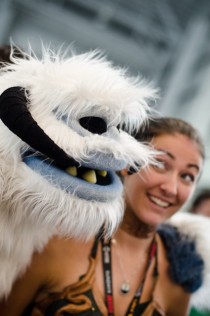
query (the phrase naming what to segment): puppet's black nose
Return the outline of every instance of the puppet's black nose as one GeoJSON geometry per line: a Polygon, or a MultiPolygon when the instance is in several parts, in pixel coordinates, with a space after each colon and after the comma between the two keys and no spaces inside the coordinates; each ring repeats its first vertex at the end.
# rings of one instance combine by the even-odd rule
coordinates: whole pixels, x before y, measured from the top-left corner
{"type": "Polygon", "coordinates": [[[94,134],[100,134],[100,135],[106,132],[107,130],[107,124],[106,122],[103,118],[99,117],[91,116],[87,116],[89,117],[84,117],[79,119],[79,122],[82,127],[90,132],[94,134]]]}

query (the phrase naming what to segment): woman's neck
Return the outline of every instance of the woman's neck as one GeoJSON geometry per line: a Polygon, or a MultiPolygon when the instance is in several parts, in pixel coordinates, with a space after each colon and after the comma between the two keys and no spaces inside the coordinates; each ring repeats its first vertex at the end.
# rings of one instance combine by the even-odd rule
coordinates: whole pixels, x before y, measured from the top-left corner
{"type": "Polygon", "coordinates": [[[119,245],[123,246],[123,248],[127,248],[131,251],[129,252],[135,251],[140,248],[142,250],[142,254],[147,254],[155,234],[155,228],[150,226],[143,223],[138,219],[137,220],[136,216],[129,212],[125,212],[124,218],[121,225],[117,231],[113,239],[115,239],[119,245]]]}
{"type": "Polygon", "coordinates": [[[135,214],[127,209],[126,208],[123,220],[120,226],[120,228],[128,234],[134,237],[142,239],[149,238],[149,239],[154,236],[156,229],[156,227],[143,223],[135,214]]]}

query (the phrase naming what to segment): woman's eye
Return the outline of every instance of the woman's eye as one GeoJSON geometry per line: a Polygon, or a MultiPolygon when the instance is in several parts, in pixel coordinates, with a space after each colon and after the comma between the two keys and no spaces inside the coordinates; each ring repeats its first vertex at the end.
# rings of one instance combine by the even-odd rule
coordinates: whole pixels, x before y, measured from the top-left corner
{"type": "Polygon", "coordinates": [[[183,178],[185,182],[190,183],[194,183],[195,180],[195,176],[191,174],[187,173],[185,174],[183,174],[182,177],[183,178]]]}

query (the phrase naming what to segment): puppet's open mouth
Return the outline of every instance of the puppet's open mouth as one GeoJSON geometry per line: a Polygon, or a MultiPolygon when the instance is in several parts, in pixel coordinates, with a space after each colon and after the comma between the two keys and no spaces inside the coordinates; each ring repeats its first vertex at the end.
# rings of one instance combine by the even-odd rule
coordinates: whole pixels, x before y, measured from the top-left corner
{"type": "MultiPolygon", "coordinates": [[[[122,191],[122,185],[120,180],[113,170],[105,170],[97,169],[96,157],[102,157],[96,155],[94,161],[89,163],[84,166],[77,167],[73,166],[65,167],[59,165],[59,162],[53,160],[41,154],[31,151],[27,151],[22,157],[24,163],[31,169],[40,175],[52,185],[66,192],[77,196],[84,199],[89,200],[105,202],[113,200],[117,198],[121,195],[122,191]]],[[[101,160],[100,165],[101,167],[101,160]]]]}
{"type": "Polygon", "coordinates": [[[109,173],[105,170],[97,170],[84,167],[80,166],[82,167],[67,167],[65,171],[71,175],[77,177],[86,181],[90,183],[101,185],[109,185],[111,182],[109,175],[109,173]]]}
{"type": "Polygon", "coordinates": [[[30,150],[26,152],[25,152],[23,156],[23,161],[28,157],[36,157],[44,161],[49,165],[53,165],[58,168],[59,168],[67,173],[73,177],[79,178],[90,183],[99,185],[103,185],[103,186],[111,184],[111,180],[109,172],[105,170],[99,170],[94,168],[90,168],[82,166],[77,167],[75,166],[71,166],[65,167],[61,165],[60,164],[60,163],[56,161],[51,159],[40,153],[32,152],[34,151],[30,150]]]}

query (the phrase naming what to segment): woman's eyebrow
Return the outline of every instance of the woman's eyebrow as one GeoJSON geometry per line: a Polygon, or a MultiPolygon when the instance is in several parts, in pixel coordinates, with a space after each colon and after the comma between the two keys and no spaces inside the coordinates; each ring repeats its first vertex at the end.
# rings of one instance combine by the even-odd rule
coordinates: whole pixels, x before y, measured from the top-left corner
{"type": "MultiPolygon", "coordinates": [[[[158,151],[162,152],[168,156],[172,159],[175,160],[175,156],[170,152],[169,152],[166,150],[160,149],[162,148],[157,148],[158,151]]],[[[198,165],[196,164],[190,163],[186,165],[188,166],[186,167],[190,168],[194,168],[200,172],[200,169],[198,165]]]]}
{"type": "Polygon", "coordinates": [[[199,173],[200,169],[198,165],[196,164],[188,164],[187,167],[192,168],[194,168],[198,170],[199,173]]]}
{"type": "Polygon", "coordinates": [[[175,158],[175,156],[166,150],[159,148],[157,148],[155,149],[169,156],[170,158],[174,160],[175,158]]]}

